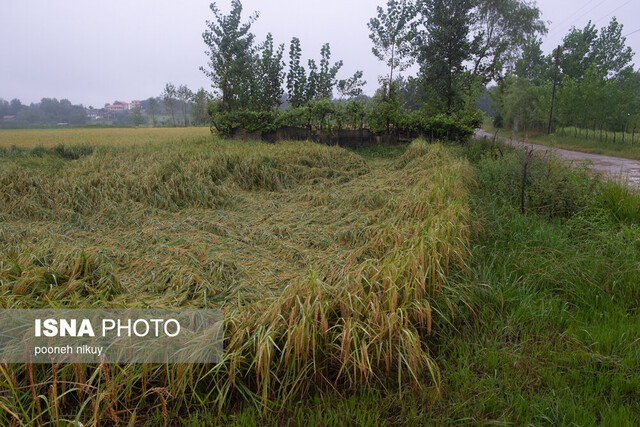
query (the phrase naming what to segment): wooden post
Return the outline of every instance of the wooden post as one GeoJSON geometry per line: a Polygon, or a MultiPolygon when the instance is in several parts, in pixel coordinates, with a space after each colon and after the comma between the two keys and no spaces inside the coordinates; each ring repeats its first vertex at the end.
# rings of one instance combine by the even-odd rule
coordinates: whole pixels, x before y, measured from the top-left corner
{"type": "Polygon", "coordinates": [[[559,68],[560,50],[560,46],[558,46],[556,51],[555,70],[551,103],[550,114],[548,126],[548,134],[551,134],[552,130],[552,125],[553,115],[554,103],[556,94],[556,90],[559,68]]]}
{"type": "Polygon", "coordinates": [[[522,215],[525,215],[525,197],[526,191],[527,173],[528,165],[531,160],[533,156],[533,149],[525,147],[524,152],[523,176],[521,187],[520,210],[522,215]]]}

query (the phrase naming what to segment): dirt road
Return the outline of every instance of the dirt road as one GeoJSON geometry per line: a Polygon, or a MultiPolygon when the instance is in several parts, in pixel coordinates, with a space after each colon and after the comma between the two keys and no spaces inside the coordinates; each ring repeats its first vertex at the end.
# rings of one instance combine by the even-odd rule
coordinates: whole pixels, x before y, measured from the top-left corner
{"type": "MultiPolygon", "coordinates": [[[[530,147],[536,150],[550,152],[557,157],[567,161],[570,164],[579,164],[586,163],[592,169],[603,174],[612,179],[622,179],[627,181],[630,185],[640,188],[640,161],[619,158],[604,155],[585,153],[529,143],[525,144],[524,142],[502,137],[498,137],[504,142],[510,145],[518,147],[530,147]]],[[[493,135],[481,129],[476,129],[476,137],[480,137],[485,136],[493,139],[493,135]]]]}

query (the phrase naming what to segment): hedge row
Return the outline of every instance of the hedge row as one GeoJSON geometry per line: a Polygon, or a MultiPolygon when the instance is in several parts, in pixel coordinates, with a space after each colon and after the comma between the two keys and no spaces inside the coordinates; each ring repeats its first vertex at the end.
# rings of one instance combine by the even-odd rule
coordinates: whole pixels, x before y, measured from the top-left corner
{"type": "Polygon", "coordinates": [[[295,108],[290,107],[284,110],[258,111],[245,110],[223,111],[220,104],[212,103],[209,108],[213,127],[223,136],[232,136],[241,131],[252,133],[256,132],[273,133],[282,128],[289,127],[304,128],[324,134],[336,134],[343,129],[366,129],[375,134],[406,134],[414,136],[425,136],[431,139],[455,141],[465,141],[474,133],[474,129],[482,124],[482,113],[477,110],[469,110],[450,115],[442,114],[430,115],[420,110],[412,111],[400,108],[394,110],[381,108],[372,108],[361,100],[350,100],[345,104],[328,100],[313,100],[303,106],[295,108]]]}

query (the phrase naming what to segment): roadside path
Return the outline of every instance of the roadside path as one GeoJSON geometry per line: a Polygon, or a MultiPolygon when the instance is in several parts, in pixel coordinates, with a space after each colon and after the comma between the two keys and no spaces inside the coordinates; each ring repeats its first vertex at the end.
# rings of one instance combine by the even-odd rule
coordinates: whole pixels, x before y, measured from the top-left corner
{"type": "MultiPolygon", "coordinates": [[[[634,187],[640,188],[640,161],[633,160],[603,155],[586,153],[557,148],[541,145],[514,140],[508,138],[498,137],[504,142],[515,147],[530,147],[538,151],[550,152],[557,157],[567,161],[570,164],[579,164],[587,162],[588,167],[603,174],[611,179],[617,180],[621,178],[634,187]]],[[[475,133],[476,137],[481,137],[485,136],[492,139],[493,135],[481,129],[476,129],[475,133]]]]}

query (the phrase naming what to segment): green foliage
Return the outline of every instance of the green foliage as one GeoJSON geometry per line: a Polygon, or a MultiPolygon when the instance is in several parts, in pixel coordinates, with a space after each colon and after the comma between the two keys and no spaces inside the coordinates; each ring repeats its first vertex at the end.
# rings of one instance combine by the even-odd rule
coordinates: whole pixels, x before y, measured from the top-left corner
{"type": "Polygon", "coordinates": [[[309,109],[306,105],[301,105],[303,106],[295,107],[291,106],[279,114],[278,120],[278,124],[282,126],[295,127],[311,127],[311,121],[309,109]]]}
{"type": "Polygon", "coordinates": [[[598,74],[609,77],[617,76],[626,69],[629,69],[633,56],[633,52],[631,48],[625,44],[626,40],[622,35],[623,26],[617,22],[614,16],[608,26],[601,29],[598,37],[593,44],[591,55],[598,74]]]}
{"type": "Polygon", "coordinates": [[[346,120],[349,125],[354,129],[362,129],[364,126],[365,118],[367,114],[366,105],[366,101],[359,99],[351,99],[346,102],[345,107],[346,120]]]}
{"type": "Polygon", "coordinates": [[[309,113],[308,117],[310,125],[314,128],[322,132],[331,132],[330,124],[332,120],[332,116],[334,116],[336,111],[336,104],[327,98],[321,98],[308,101],[305,107],[308,109],[309,113]]]}
{"type": "Polygon", "coordinates": [[[143,124],[145,120],[141,112],[140,108],[134,108],[131,113],[131,116],[132,124],[137,127],[143,124]]]}
{"type": "Polygon", "coordinates": [[[296,108],[289,108],[279,114],[277,121],[277,126],[302,127],[312,130],[325,133],[330,133],[343,127],[346,119],[344,108],[338,103],[325,98],[312,100],[301,106],[296,108]]]}
{"type": "Polygon", "coordinates": [[[549,67],[545,63],[545,59],[541,47],[542,43],[542,39],[535,37],[525,39],[522,49],[522,53],[516,62],[514,73],[517,77],[523,78],[536,83],[549,80],[546,75],[546,73],[550,72],[549,67]]]}
{"type": "MultiPolygon", "coordinates": [[[[336,77],[344,61],[337,61],[332,66],[330,62],[331,54],[330,46],[328,43],[323,45],[321,49],[321,57],[319,67],[314,59],[308,60],[309,72],[308,77],[304,68],[300,63],[301,53],[301,48],[299,39],[294,37],[291,42],[290,51],[289,73],[287,75],[287,86],[290,104],[295,108],[301,106],[310,101],[324,98],[329,99],[332,97],[334,87],[338,84],[336,77]]],[[[362,76],[362,72],[357,72],[351,79],[341,81],[341,89],[343,93],[357,93],[359,87],[365,84],[359,80],[362,76]]]]}
{"type": "Polygon", "coordinates": [[[562,50],[562,60],[561,64],[562,72],[562,76],[575,79],[581,79],[593,64],[594,57],[592,53],[597,36],[598,31],[590,21],[582,30],[573,28],[569,32],[563,39],[562,50]]]}
{"type": "Polygon", "coordinates": [[[189,108],[194,96],[193,92],[185,85],[180,85],[177,89],[176,93],[182,112],[182,126],[189,126],[189,108]]]}
{"type": "Polygon", "coordinates": [[[354,98],[359,96],[363,93],[362,87],[366,85],[366,81],[361,80],[363,76],[363,71],[356,71],[352,77],[338,81],[336,87],[342,98],[347,97],[354,98]]]}
{"type": "Polygon", "coordinates": [[[289,71],[287,75],[287,86],[290,104],[295,108],[300,107],[306,101],[307,81],[306,72],[304,68],[300,63],[301,57],[301,51],[300,40],[295,36],[291,41],[289,55],[290,59],[289,64],[289,71]]]}
{"type": "Polygon", "coordinates": [[[424,415],[423,424],[445,424],[453,420],[467,420],[475,425],[488,423],[526,425],[552,424],[563,425],[624,424],[636,425],[640,419],[640,406],[636,398],[639,382],[634,370],[638,361],[638,350],[635,343],[639,330],[634,312],[640,290],[637,264],[640,248],[637,244],[638,229],[608,219],[600,209],[588,207],[566,220],[552,219],[529,211],[526,216],[519,215],[517,203],[506,203],[496,180],[508,173],[508,169],[497,168],[490,174],[485,174],[485,167],[493,167],[488,160],[478,166],[478,190],[472,198],[479,231],[474,241],[471,282],[485,284],[475,288],[476,313],[465,328],[441,349],[449,377],[445,376],[445,393],[424,415]]]}
{"type": "Polygon", "coordinates": [[[500,114],[503,121],[502,125],[513,129],[517,131],[546,130],[550,106],[551,90],[550,85],[537,86],[527,79],[509,75],[505,78],[501,85],[500,91],[502,98],[500,114]]]}
{"type": "Polygon", "coordinates": [[[203,34],[203,38],[208,49],[207,53],[209,57],[208,69],[199,67],[212,81],[213,88],[220,91],[223,110],[228,111],[250,107],[256,81],[255,75],[256,71],[255,62],[256,62],[254,41],[255,37],[250,31],[251,26],[258,17],[258,12],[251,15],[246,23],[241,22],[241,16],[243,8],[240,0],[232,0],[230,15],[223,15],[215,3],[211,3],[210,8],[214,16],[215,21],[206,21],[207,28],[203,34]]]}
{"type": "Polygon", "coordinates": [[[165,107],[171,115],[172,126],[176,126],[177,122],[175,116],[175,107],[177,100],[177,90],[175,86],[171,83],[167,83],[161,96],[162,96],[163,102],[165,107]]]}
{"type": "Polygon", "coordinates": [[[257,98],[251,107],[266,110],[279,107],[281,103],[281,99],[284,93],[282,86],[284,75],[284,65],[283,61],[284,45],[282,44],[275,51],[272,34],[268,32],[266,40],[262,46],[262,52],[261,56],[258,60],[258,93],[257,98]]]}
{"type": "MultiPolygon", "coordinates": [[[[472,73],[475,79],[483,86],[492,81],[500,81],[504,76],[504,68],[513,68],[520,57],[519,53],[528,46],[539,35],[546,34],[547,30],[538,7],[533,3],[517,0],[479,0],[475,5],[470,14],[470,20],[475,36],[471,44],[471,53],[473,64],[472,73]]],[[[530,66],[536,66],[537,62],[533,62],[530,66]]],[[[534,55],[533,60],[537,60],[534,55]]]]}
{"type": "Polygon", "coordinates": [[[415,34],[412,22],[417,12],[416,5],[410,0],[387,0],[386,10],[379,6],[377,8],[377,17],[370,19],[367,25],[370,31],[369,36],[373,43],[372,52],[379,60],[385,61],[389,69],[389,85],[394,79],[394,70],[403,71],[413,63],[412,50],[412,44],[415,34]]]}
{"type": "Polygon", "coordinates": [[[481,114],[475,111],[469,114],[463,113],[459,113],[452,115],[439,114],[432,116],[422,118],[420,122],[421,132],[433,139],[439,140],[465,142],[474,134],[475,128],[479,126],[481,114]]]}
{"type": "Polygon", "coordinates": [[[14,99],[9,102],[0,98],[0,127],[54,126],[59,123],[66,123],[72,125],[84,125],[87,121],[87,116],[83,105],[73,105],[68,99],[43,98],[37,103],[33,103],[29,105],[23,105],[20,100],[14,99]],[[4,115],[11,116],[16,116],[11,120],[1,120],[4,115]]]}
{"type": "Polygon", "coordinates": [[[380,80],[381,85],[372,99],[369,104],[367,119],[370,130],[375,133],[379,133],[384,132],[388,134],[397,130],[401,115],[400,99],[397,90],[398,83],[395,81],[390,84],[385,80],[380,80]]]}
{"type": "Polygon", "coordinates": [[[209,112],[213,126],[221,136],[232,136],[238,131],[243,130],[249,133],[258,132],[271,132],[277,129],[276,123],[277,115],[275,111],[236,110],[228,111],[223,108],[220,101],[209,103],[209,112]]]}
{"type": "Polygon", "coordinates": [[[416,34],[412,39],[413,53],[417,57],[420,68],[418,91],[421,101],[428,104],[433,113],[454,113],[480,96],[486,84],[492,81],[500,82],[504,76],[504,69],[514,69],[521,50],[538,35],[546,33],[546,27],[540,19],[540,11],[536,6],[520,0],[425,0],[417,3],[416,34]]]}
{"type": "Polygon", "coordinates": [[[209,124],[210,118],[208,111],[208,106],[211,100],[210,94],[205,91],[204,88],[200,88],[193,96],[193,105],[191,108],[191,123],[194,125],[199,125],[201,126],[209,124]]]}
{"type": "Polygon", "coordinates": [[[309,97],[309,99],[322,98],[328,99],[332,97],[332,92],[337,83],[336,77],[338,72],[343,65],[343,61],[340,60],[331,65],[330,61],[331,55],[330,45],[327,43],[321,47],[321,57],[319,71],[317,78],[317,83],[316,92],[313,97],[309,97]]]}
{"type": "MultiPolygon", "coordinates": [[[[564,38],[560,50],[559,71],[557,93],[554,109],[554,128],[562,131],[564,137],[565,127],[574,126],[576,138],[584,132],[586,137],[597,138],[608,143],[608,131],[612,131],[614,140],[618,132],[635,131],[640,109],[640,74],[631,67],[632,52],[622,36],[622,27],[614,17],[608,25],[598,31],[590,21],[583,29],[572,28],[564,38]]],[[[535,39],[529,39],[515,68],[517,78],[509,76],[499,82],[500,86],[494,93],[496,119],[502,119],[504,125],[517,130],[546,130],[548,126],[555,66],[555,59],[553,54],[541,59],[540,42],[535,39]]]]}
{"type": "Polygon", "coordinates": [[[427,109],[411,111],[400,106],[400,98],[396,90],[397,81],[391,91],[387,89],[385,79],[381,88],[369,103],[358,99],[350,99],[344,105],[339,101],[333,101],[327,98],[312,99],[297,107],[292,106],[282,111],[258,111],[248,110],[224,111],[220,101],[210,103],[209,110],[213,125],[221,135],[230,136],[241,130],[251,133],[256,131],[273,132],[282,127],[292,127],[305,128],[316,133],[331,134],[348,127],[352,129],[367,129],[374,133],[399,136],[400,132],[404,138],[412,138],[422,135],[432,140],[465,141],[473,134],[475,128],[482,124],[482,112],[470,107],[453,114],[431,114],[427,109]],[[393,97],[388,96],[389,91],[393,97]]]}
{"type": "Polygon", "coordinates": [[[431,104],[439,111],[451,113],[463,107],[465,96],[465,70],[464,62],[471,58],[472,47],[468,37],[470,29],[470,22],[469,15],[473,5],[472,0],[426,0],[420,3],[420,10],[423,29],[418,37],[414,39],[415,48],[419,55],[420,73],[425,101],[431,104]]]}

